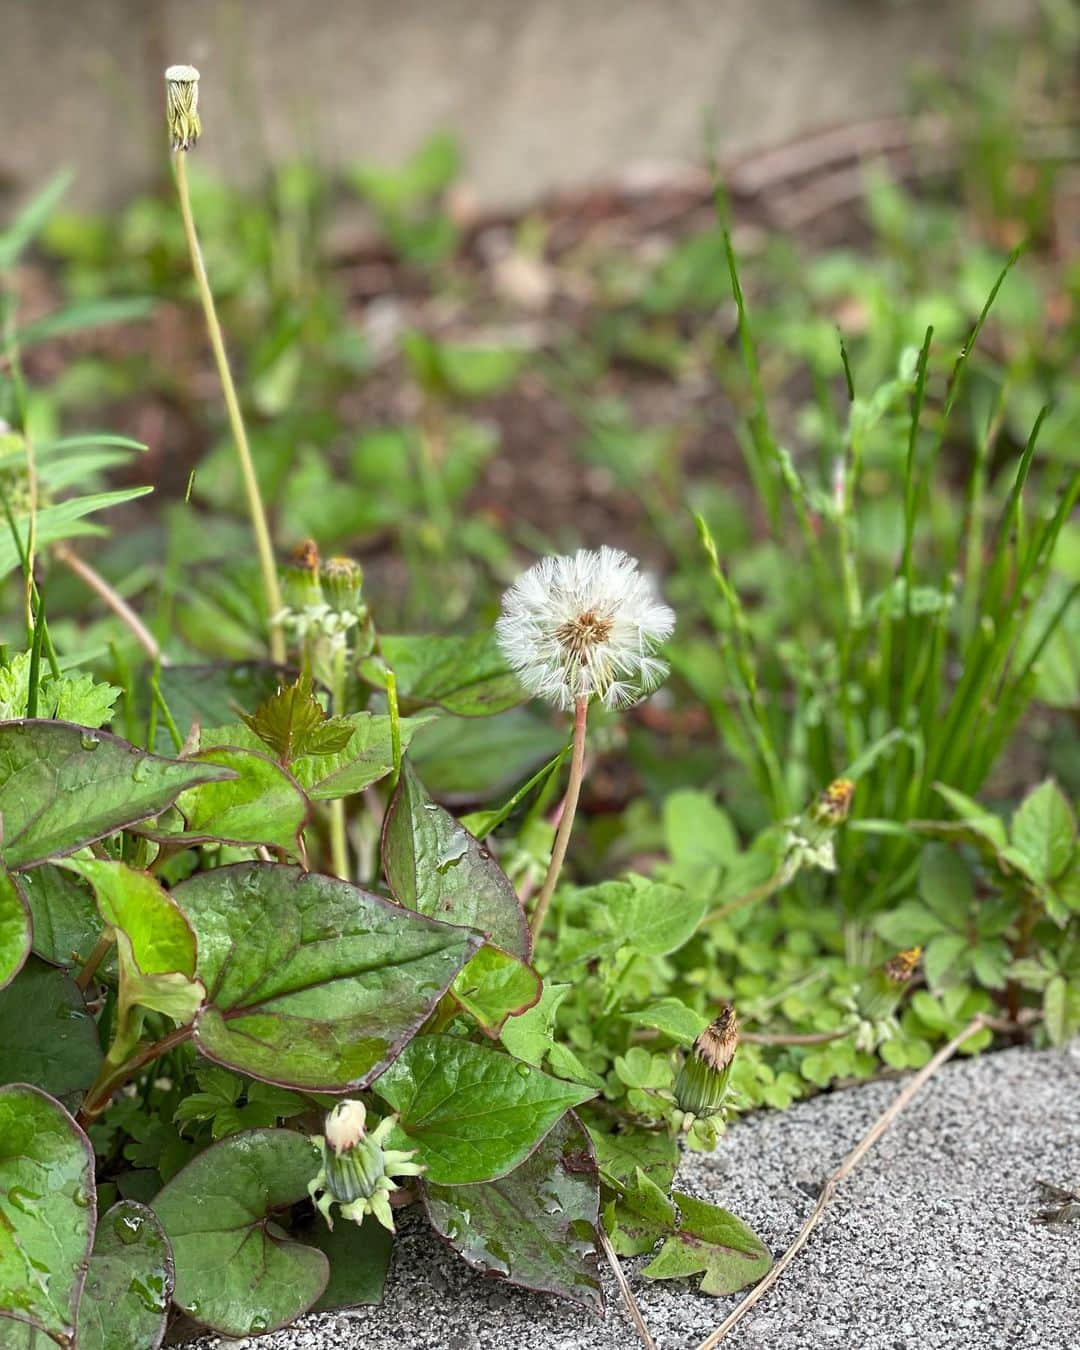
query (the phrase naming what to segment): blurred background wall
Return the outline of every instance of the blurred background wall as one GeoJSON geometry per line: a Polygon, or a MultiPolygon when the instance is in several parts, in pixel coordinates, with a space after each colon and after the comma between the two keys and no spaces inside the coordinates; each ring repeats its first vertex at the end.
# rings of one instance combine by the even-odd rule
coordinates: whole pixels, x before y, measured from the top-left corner
{"type": "Polygon", "coordinates": [[[1031,12],[1034,0],[247,0],[1,0],[0,97],[6,134],[0,141],[0,187],[19,195],[65,162],[79,172],[74,197],[88,206],[120,199],[147,185],[162,168],[162,67],[173,61],[192,62],[201,68],[205,139],[198,152],[236,181],[256,176],[269,156],[308,152],[335,166],[357,157],[396,161],[436,126],[453,129],[465,148],[470,186],[482,206],[518,205],[553,188],[570,188],[621,174],[633,166],[701,161],[705,120],[711,118],[723,158],[833,124],[902,109],[913,62],[949,60],[982,32],[1031,12]]]}

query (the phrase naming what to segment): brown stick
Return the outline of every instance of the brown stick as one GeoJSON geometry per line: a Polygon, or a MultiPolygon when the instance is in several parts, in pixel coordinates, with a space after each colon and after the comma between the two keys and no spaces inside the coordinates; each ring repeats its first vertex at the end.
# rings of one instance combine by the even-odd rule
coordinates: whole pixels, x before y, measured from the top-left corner
{"type": "Polygon", "coordinates": [[[826,1182],[813,1209],[794,1240],[768,1273],[738,1305],[719,1327],[698,1346],[696,1350],[714,1350],[728,1333],[771,1288],[804,1245],[833,1197],[840,1182],[851,1172],[935,1073],[953,1056],[960,1047],[988,1024],[985,1015],[979,1014],[956,1036],[945,1045],[908,1083],[826,1182]]]}
{"type": "Polygon", "coordinates": [[[73,572],[106,603],[131,632],[152,661],[168,664],[167,659],[161,656],[159,644],[132,608],[98,572],[64,544],[56,544],[53,550],[55,556],[73,572]]]}
{"type": "Polygon", "coordinates": [[[643,1345],[648,1350],[658,1350],[623,1271],[617,1255],[603,1226],[602,1218],[596,1227],[602,1249],[611,1267],[623,1299],[643,1345]]]}

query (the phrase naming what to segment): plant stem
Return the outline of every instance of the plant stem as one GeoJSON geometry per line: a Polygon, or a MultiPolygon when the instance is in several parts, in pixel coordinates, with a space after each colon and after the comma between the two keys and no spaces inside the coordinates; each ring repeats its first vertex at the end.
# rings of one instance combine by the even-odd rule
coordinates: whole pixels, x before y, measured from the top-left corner
{"type": "Polygon", "coordinates": [[[88,1090],[76,1117],[77,1123],[84,1128],[101,1114],[107,1107],[115,1091],[141,1068],[188,1039],[193,1033],[193,1024],[189,1023],[184,1026],[175,1029],[157,1041],[146,1045],[125,1062],[114,1068],[106,1063],[98,1077],[88,1090]]]}
{"type": "Polygon", "coordinates": [[[184,228],[195,277],[224,397],[229,422],[236,447],[258,553],[268,614],[271,657],[275,663],[283,664],[286,656],[284,637],[276,618],[283,609],[272,543],[240,407],[192,213],[186,166],[186,153],[178,150],[174,155],[176,182],[184,228]]]}
{"type": "Polygon", "coordinates": [[[569,778],[563,802],[561,816],[547,873],[532,915],[531,930],[534,943],[538,939],[558,880],[567,850],[576,812],[583,777],[587,723],[588,697],[579,695],[576,700],[574,727],[569,778]]]}
{"type": "Polygon", "coordinates": [[[77,987],[83,994],[87,990],[100,964],[111,948],[115,940],[115,936],[111,928],[101,935],[82,968],[74,980],[77,987]]]}
{"type": "Polygon", "coordinates": [[[393,769],[389,785],[391,793],[396,787],[400,776],[402,756],[401,739],[400,714],[397,693],[396,675],[394,671],[388,668],[385,674],[385,689],[390,720],[391,750],[393,769]]]}
{"type": "Polygon", "coordinates": [[[826,1182],[813,1209],[794,1240],[768,1273],[738,1305],[719,1327],[698,1346],[696,1350],[714,1350],[726,1335],[773,1285],[805,1244],[840,1183],[858,1164],[934,1074],[950,1059],[963,1044],[987,1025],[986,1016],[979,1014],[935,1055],[907,1084],[826,1182]]]}
{"type": "Polygon", "coordinates": [[[157,641],[123,597],[88,563],[73,552],[66,544],[60,543],[53,547],[54,556],[66,566],[102,599],[134,636],[151,661],[168,665],[168,658],[162,656],[157,641]]]}
{"type": "Polygon", "coordinates": [[[643,1345],[648,1350],[657,1350],[656,1344],[650,1333],[636,1300],[623,1272],[617,1255],[603,1226],[602,1217],[597,1226],[597,1232],[601,1246],[610,1265],[625,1304],[643,1345]]]}
{"type": "MultiPolygon", "coordinates": [[[[330,802],[331,855],[334,874],[342,880],[349,880],[349,865],[345,807],[344,799],[339,797],[330,802]]],[[[335,716],[343,716],[345,712],[346,662],[347,649],[343,637],[340,644],[333,654],[331,697],[335,716]]]]}

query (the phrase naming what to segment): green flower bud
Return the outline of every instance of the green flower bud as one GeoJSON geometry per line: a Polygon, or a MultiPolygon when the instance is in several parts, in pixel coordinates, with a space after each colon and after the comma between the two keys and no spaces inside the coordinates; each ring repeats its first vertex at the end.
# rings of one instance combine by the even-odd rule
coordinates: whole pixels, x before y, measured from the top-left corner
{"type": "Polygon", "coordinates": [[[693,1117],[707,1118],[718,1114],[726,1098],[731,1067],[738,1044],[738,1026],[734,1007],[729,1003],[724,1003],[719,1015],[697,1038],[679,1070],[674,1089],[675,1101],[682,1111],[693,1117]]]}
{"type": "Polygon", "coordinates": [[[320,577],[320,560],[317,546],[313,540],[307,539],[293,550],[288,563],[281,571],[283,601],[288,609],[298,613],[325,604],[320,577]]]}
{"type": "Polygon", "coordinates": [[[895,1011],[917,968],[921,954],[921,947],[916,947],[898,953],[873,972],[857,991],[856,1005],[859,1015],[867,1022],[878,1022],[890,1017],[895,1011]]]}
{"type": "Polygon", "coordinates": [[[334,612],[341,614],[350,614],[361,616],[367,612],[362,600],[363,571],[360,565],[350,558],[340,556],[329,559],[323,566],[321,576],[327,601],[334,612]]]}
{"type": "Polygon", "coordinates": [[[322,1150],[322,1167],[307,1188],[329,1227],[333,1227],[330,1210],[334,1203],[338,1204],[344,1217],[359,1224],[370,1213],[387,1229],[395,1231],[389,1196],[397,1188],[394,1177],[419,1175],[424,1167],[411,1161],[415,1151],[388,1150],[384,1145],[398,1119],[396,1115],[385,1117],[369,1135],[366,1130],[366,1109],[361,1101],[346,1100],[339,1103],[327,1117],[324,1137],[312,1140],[322,1150]]]}
{"type": "Polygon", "coordinates": [[[201,133],[201,125],[197,110],[199,71],[191,65],[174,65],[167,68],[165,75],[167,99],[167,121],[172,149],[178,151],[186,151],[196,144],[201,133]]]}

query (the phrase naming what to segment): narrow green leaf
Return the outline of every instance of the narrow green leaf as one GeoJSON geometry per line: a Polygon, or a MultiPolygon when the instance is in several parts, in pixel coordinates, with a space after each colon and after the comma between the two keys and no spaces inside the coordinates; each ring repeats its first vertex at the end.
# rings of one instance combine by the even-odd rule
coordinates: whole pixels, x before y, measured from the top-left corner
{"type": "Polygon", "coordinates": [[[163,759],[144,752],[118,737],[59,721],[17,720],[0,725],[0,815],[4,820],[3,861],[12,869],[26,868],[71,853],[89,843],[166,809],[185,787],[230,776],[226,769],[163,759]]]}
{"type": "Polygon", "coordinates": [[[326,1255],[311,1246],[290,1239],[274,1221],[275,1213],[307,1197],[307,1185],[319,1169],[319,1156],[305,1135],[281,1129],[259,1129],[233,1135],[203,1151],[158,1193],[153,1206],[173,1248],[175,1267],[174,1302],[197,1321],[225,1335],[239,1337],[270,1331],[289,1323],[313,1306],[326,1288],[330,1271],[326,1255]]]}
{"type": "Polygon", "coordinates": [[[373,1089],[401,1114],[400,1129],[420,1152],[418,1159],[427,1165],[426,1180],[436,1184],[456,1185],[497,1179],[514,1169],[531,1153],[565,1111],[593,1097],[592,1091],[556,1079],[499,1051],[449,1036],[420,1036],[410,1042],[386,1072],[376,1082],[373,1089]]]}
{"type": "Polygon", "coordinates": [[[57,970],[31,955],[14,981],[0,993],[0,1083],[32,1082],[57,1097],[66,1098],[89,1087],[98,1073],[103,1057],[96,1024],[86,1009],[83,996],[66,972],[57,970]]]}
{"type": "Polygon", "coordinates": [[[198,947],[197,977],[207,986],[207,1003],[196,1020],[196,1044],[208,1058],[267,1082],[328,1092],[366,1087],[419,1028],[480,942],[474,934],[420,916],[335,878],[269,863],[242,863],[201,873],[174,888],[172,895],[195,930],[198,947]]]}
{"type": "Polygon", "coordinates": [[[0,1310],[0,1340],[4,1339],[5,1316],[38,1329],[62,1344],[69,1343],[74,1334],[77,1308],[94,1238],[95,1218],[94,1157],[88,1139],[61,1104],[34,1086],[15,1084],[0,1088],[0,1310]]]}
{"type": "Polygon", "coordinates": [[[78,1311],[77,1350],[157,1350],[163,1341],[174,1282],[172,1251],[159,1220],[150,1208],[129,1199],[114,1204],[98,1221],[92,1257],[78,1311]]]}
{"type": "Polygon", "coordinates": [[[674,1194],[681,1216],[680,1229],[667,1238],[660,1252],[641,1272],[650,1279],[680,1278],[702,1272],[700,1292],[715,1296],[731,1294],[763,1277],[772,1264],[769,1252],[748,1226],[726,1210],[681,1193],[674,1194]]]}
{"type": "Polygon", "coordinates": [[[74,175],[72,169],[64,168],[58,172],[24,204],[15,216],[0,234],[0,271],[5,271],[13,266],[23,252],[40,232],[73,181],[74,175]]]}
{"type": "Polygon", "coordinates": [[[598,1222],[599,1190],[596,1163],[588,1133],[570,1112],[557,1123],[535,1152],[507,1176],[493,1182],[464,1186],[441,1186],[422,1181],[421,1189],[427,1213],[436,1231],[474,1268],[514,1284],[567,1298],[602,1314],[604,1301],[599,1277],[596,1226],[598,1222]]]}

